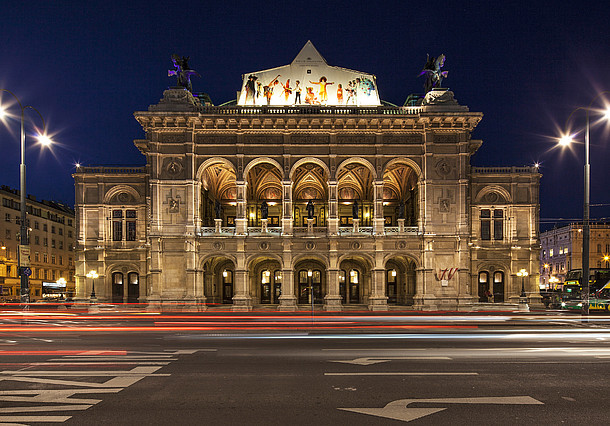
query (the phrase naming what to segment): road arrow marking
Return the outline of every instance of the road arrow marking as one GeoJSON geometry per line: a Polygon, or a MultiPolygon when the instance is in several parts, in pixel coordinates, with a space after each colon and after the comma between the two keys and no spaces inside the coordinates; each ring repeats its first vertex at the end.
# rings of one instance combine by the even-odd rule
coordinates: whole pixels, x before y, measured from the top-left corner
{"type": "Polygon", "coordinates": [[[386,362],[393,360],[450,360],[450,357],[442,356],[386,356],[382,357],[364,357],[358,358],[351,360],[331,360],[331,362],[344,363],[348,364],[361,365],[365,366],[370,365],[386,362]]]}
{"type": "Polygon", "coordinates": [[[462,398],[413,399],[406,399],[398,400],[388,403],[384,408],[337,408],[340,410],[381,417],[407,422],[439,412],[447,409],[445,408],[408,408],[408,404],[417,403],[454,404],[486,404],[509,405],[542,405],[543,403],[529,396],[514,396],[510,397],[484,397],[462,398]]]}

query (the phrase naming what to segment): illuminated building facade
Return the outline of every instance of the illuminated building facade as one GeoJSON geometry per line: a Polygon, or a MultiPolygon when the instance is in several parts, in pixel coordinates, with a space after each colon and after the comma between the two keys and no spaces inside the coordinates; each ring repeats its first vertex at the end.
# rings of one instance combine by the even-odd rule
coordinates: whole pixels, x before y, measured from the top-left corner
{"type": "MultiPolygon", "coordinates": [[[[30,247],[30,300],[35,301],[43,299],[54,300],[70,297],[74,290],[75,255],[74,248],[76,232],[74,209],[61,203],[46,200],[38,201],[31,195],[27,196],[27,207],[30,247]]],[[[0,186],[1,203],[0,208],[0,301],[19,301],[20,285],[18,258],[20,223],[20,196],[19,191],[6,186],[0,186]]]]}
{"type": "MultiPolygon", "coordinates": [[[[546,289],[552,289],[565,282],[567,272],[572,269],[582,269],[582,224],[573,223],[568,225],[552,229],[541,233],[540,269],[540,287],[546,289]]],[[[590,239],[589,262],[590,268],[610,268],[610,223],[590,223],[590,239]]]]}
{"type": "Polygon", "coordinates": [[[237,100],[222,106],[210,106],[183,88],[169,88],[158,103],[134,114],[146,136],[133,142],[146,158],[146,166],[129,168],[81,167],[75,174],[78,227],[77,294],[87,299],[92,283],[85,275],[91,270],[97,271],[96,294],[100,300],[137,301],[153,304],[176,303],[223,304],[235,310],[248,310],[264,304],[284,311],[313,303],[331,312],[352,306],[382,311],[400,305],[422,310],[469,309],[484,298],[485,289],[492,288],[495,302],[517,302],[522,285],[515,273],[525,267],[532,276],[526,283],[530,303],[538,303],[538,195],[540,174],[531,167],[471,167],[470,159],[483,143],[470,137],[483,115],[459,104],[448,89],[433,89],[414,106],[397,107],[380,101],[375,76],[328,65],[309,42],[290,65],[246,74],[237,100]]]}

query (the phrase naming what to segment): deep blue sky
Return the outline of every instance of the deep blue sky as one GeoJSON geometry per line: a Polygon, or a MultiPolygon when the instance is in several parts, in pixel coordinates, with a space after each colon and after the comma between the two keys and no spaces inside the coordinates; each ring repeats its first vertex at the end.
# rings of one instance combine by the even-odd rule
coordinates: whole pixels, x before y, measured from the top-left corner
{"type": "MultiPolygon", "coordinates": [[[[309,38],[330,64],[376,74],[381,99],[402,105],[408,94],[422,92],[423,79],[416,79],[427,55],[446,54],[445,70],[450,71],[444,85],[453,90],[459,102],[485,114],[473,137],[483,140],[483,146],[473,158],[473,165],[530,165],[537,161],[542,163],[541,219],[582,218],[582,145],[572,154],[553,149],[555,137],[574,107],[588,105],[598,92],[610,89],[610,46],[608,32],[610,6],[604,1],[555,2],[513,1],[484,2],[402,1],[381,3],[352,1],[320,3],[308,2],[108,1],[31,1],[3,3],[0,32],[0,87],[11,90],[42,113],[60,146],[41,155],[37,147],[28,145],[28,194],[73,204],[74,196],[72,174],[75,164],[144,164],[144,159],[131,142],[144,136],[132,113],[158,101],[175,79],[167,77],[172,52],[191,57],[190,65],[203,76],[193,80],[194,92],[208,92],[216,105],[234,98],[243,73],[289,64],[309,38]]],[[[607,180],[610,151],[606,126],[598,126],[592,133],[592,204],[610,203],[607,180]]],[[[18,122],[9,126],[14,136],[0,129],[0,183],[19,187],[18,122]]],[[[610,208],[592,207],[592,218],[610,217],[610,208]]],[[[584,115],[577,115],[575,125],[583,125],[584,115]]],[[[36,114],[27,113],[38,124],[36,114]]]]}

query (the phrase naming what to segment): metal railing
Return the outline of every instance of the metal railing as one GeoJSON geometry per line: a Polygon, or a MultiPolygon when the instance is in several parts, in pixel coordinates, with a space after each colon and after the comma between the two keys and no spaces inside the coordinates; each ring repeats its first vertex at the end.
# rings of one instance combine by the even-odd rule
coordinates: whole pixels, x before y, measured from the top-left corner
{"type": "Polygon", "coordinates": [[[396,107],[384,106],[372,107],[340,106],[270,106],[263,105],[259,106],[201,106],[198,111],[203,114],[218,115],[270,115],[274,114],[289,115],[293,114],[297,115],[417,115],[422,111],[422,107],[418,106],[408,106],[396,107]]]}

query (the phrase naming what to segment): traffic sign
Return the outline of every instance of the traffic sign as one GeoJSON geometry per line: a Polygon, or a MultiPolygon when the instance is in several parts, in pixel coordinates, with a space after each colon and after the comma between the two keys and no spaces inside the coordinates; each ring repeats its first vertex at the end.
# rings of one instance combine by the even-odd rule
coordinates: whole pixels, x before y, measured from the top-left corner
{"type": "Polygon", "coordinates": [[[32,272],[31,268],[27,267],[26,267],[22,269],[22,274],[28,276],[28,277],[31,276],[32,272]]]}

